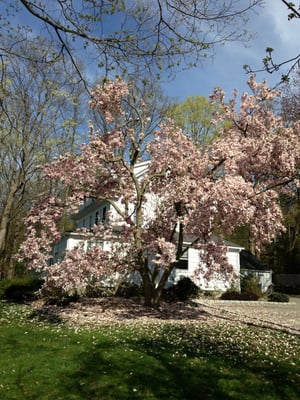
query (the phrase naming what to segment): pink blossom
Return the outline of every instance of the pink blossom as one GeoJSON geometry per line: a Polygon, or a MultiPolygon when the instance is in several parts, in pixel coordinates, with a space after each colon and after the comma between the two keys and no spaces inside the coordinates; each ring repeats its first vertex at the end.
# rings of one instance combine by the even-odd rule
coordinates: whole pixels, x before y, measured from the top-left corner
{"type": "MultiPolygon", "coordinates": [[[[45,180],[59,180],[62,186],[68,188],[68,195],[64,202],[49,196],[34,206],[27,219],[26,241],[21,248],[21,255],[32,268],[47,268],[49,286],[59,284],[66,290],[83,286],[93,277],[136,271],[141,277],[145,288],[152,287],[152,295],[162,288],[177,259],[185,252],[178,239],[189,236],[202,255],[207,268],[206,273],[208,277],[214,274],[229,274],[233,271],[226,259],[223,238],[233,232],[236,227],[246,224],[250,225],[253,238],[258,249],[271,240],[279,231],[284,229],[279,202],[279,194],[294,178],[294,184],[299,184],[297,179],[300,159],[300,123],[287,128],[272,110],[271,103],[280,93],[268,88],[266,83],[257,83],[252,76],[248,82],[254,94],[242,93],[239,105],[237,93],[226,103],[224,91],[217,87],[210,100],[218,105],[213,124],[219,129],[218,137],[205,149],[200,149],[170,121],[162,124],[151,137],[134,131],[123,108],[123,100],[128,94],[128,86],[120,79],[96,87],[92,94],[90,106],[103,114],[109,127],[105,134],[99,134],[90,123],[90,142],[82,146],[81,154],[61,156],[45,167],[45,180]],[[87,237],[99,238],[103,234],[113,244],[109,253],[95,248],[87,252],[79,248],[67,254],[62,262],[48,268],[45,263],[51,243],[60,239],[60,232],[57,225],[66,210],[75,211],[85,196],[109,203],[112,210],[111,225],[119,227],[117,232],[98,228],[86,233],[87,237]],[[141,176],[137,175],[135,168],[142,159],[144,153],[148,155],[147,171],[141,176]],[[150,253],[157,256],[151,266],[145,261],[150,253]],[[214,232],[218,233],[221,242],[216,243],[211,239],[214,232]],[[161,284],[157,284],[158,270],[162,279],[161,284]]],[[[147,121],[147,104],[140,102],[140,117],[147,121]]]]}

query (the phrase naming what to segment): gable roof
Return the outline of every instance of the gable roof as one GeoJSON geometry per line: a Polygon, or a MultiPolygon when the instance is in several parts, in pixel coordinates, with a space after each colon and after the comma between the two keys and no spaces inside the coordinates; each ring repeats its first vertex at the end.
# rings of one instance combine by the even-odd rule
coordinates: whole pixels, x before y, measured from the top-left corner
{"type": "Polygon", "coordinates": [[[249,251],[245,250],[242,250],[240,253],[240,265],[241,269],[258,270],[262,270],[260,271],[267,270],[269,269],[249,251]]]}

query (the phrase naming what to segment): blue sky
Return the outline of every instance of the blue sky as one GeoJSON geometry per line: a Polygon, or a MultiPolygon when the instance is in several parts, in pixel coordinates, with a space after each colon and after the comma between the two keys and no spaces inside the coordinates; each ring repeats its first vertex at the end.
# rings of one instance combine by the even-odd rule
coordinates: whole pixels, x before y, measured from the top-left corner
{"type": "MultiPolygon", "coordinates": [[[[232,90],[236,89],[241,93],[249,90],[246,84],[248,77],[243,69],[243,65],[248,64],[254,69],[260,69],[262,66],[262,59],[266,56],[265,49],[271,46],[274,50],[273,54],[276,61],[280,62],[293,57],[299,54],[300,20],[296,20],[288,21],[287,16],[288,14],[286,6],[279,0],[265,0],[265,7],[258,10],[259,14],[252,14],[248,27],[252,32],[256,33],[256,38],[247,44],[247,47],[240,43],[235,42],[216,48],[216,54],[213,60],[206,60],[205,63],[197,68],[179,73],[174,81],[170,82],[166,82],[163,86],[165,93],[170,96],[182,101],[188,96],[199,95],[209,96],[217,85],[221,87],[225,90],[227,97],[231,97],[232,90]]],[[[256,77],[257,81],[261,81],[265,79],[271,86],[276,84],[280,78],[280,74],[275,75],[266,73],[259,73],[256,77]]]]}
{"type": "MultiPolygon", "coordinates": [[[[182,101],[188,96],[198,95],[209,96],[213,91],[214,87],[219,86],[225,90],[227,97],[231,97],[232,90],[236,89],[241,93],[248,90],[246,82],[248,78],[242,66],[248,64],[254,69],[260,69],[262,66],[262,59],[266,55],[265,50],[268,46],[274,48],[274,58],[278,63],[290,58],[298,54],[299,50],[297,46],[299,41],[300,25],[300,20],[296,19],[291,21],[287,19],[288,12],[286,7],[281,0],[265,0],[265,7],[259,8],[256,14],[252,13],[249,23],[246,28],[256,34],[256,38],[249,42],[245,45],[238,42],[231,42],[215,49],[216,53],[214,59],[206,59],[203,64],[196,68],[178,73],[173,81],[163,82],[162,87],[165,94],[175,100],[182,101]]],[[[281,74],[273,75],[265,73],[256,74],[258,82],[266,79],[271,86],[278,82],[281,74]]],[[[24,10],[24,14],[25,19],[31,26],[37,23],[37,20],[33,18],[24,10]]],[[[93,70],[89,70],[89,77],[92,78],[93,74],[93,70]]],[[[96,77],[96,68],[94,73],[96,77]]]]}

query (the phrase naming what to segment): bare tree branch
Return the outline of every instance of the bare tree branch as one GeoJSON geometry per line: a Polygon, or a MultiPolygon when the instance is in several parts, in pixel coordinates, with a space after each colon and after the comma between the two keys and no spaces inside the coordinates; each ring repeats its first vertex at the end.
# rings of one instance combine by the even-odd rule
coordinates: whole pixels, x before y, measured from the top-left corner
{"type": "Polygon", "coordinates": [[[156,74],[162,70],[175,71],[179,68],[187,68],[202,62],[205,57],[213,54],[215,45],[231,41],[248,41],[252,36],[244,28],[251,12],[255,12],[258,7],[263,5],[263,0],[248,0],[243,3],[238,0],[223,2],[216,0],[193,0],[188,2],[180,0],[157,0],[153,1],[127,0],[103,0],[99,1],[91,0],[81,0],[74,2],[70,0],[15,0],[15,4],[20,5],[47,29],[48,34],[56,41],[58,47],[57,54],[68,57],[72,62],[80,79],[85,80],[76,62],[76,54],[83,49],[87,51],[87,59],[102,68],[104,74],[113,70],[116,74],[131,71],[137,65],[143,66],[146,71],[156,74]]]}

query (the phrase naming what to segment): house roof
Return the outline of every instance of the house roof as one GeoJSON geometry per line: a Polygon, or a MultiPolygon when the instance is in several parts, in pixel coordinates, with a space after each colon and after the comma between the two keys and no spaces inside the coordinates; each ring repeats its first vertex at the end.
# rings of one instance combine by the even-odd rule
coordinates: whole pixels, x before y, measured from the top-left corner
{"type": "Polygon", "coordinates": [[[269,269],[249,251],[245,250],[242,250],[240,253],[240,265],[241,269],[257,270],[264,271],[262,270],[267,270],[269,269]]]}
{"type": "MultiPolygon", "coordinates": [[[[229,248],[236,249],[240,251],[244,249],[243,247],[237,244],[227,240],[224,240],[224,243],[227,248],[229,248]]],[[[185,244],[189,244],[195,241],[196,237],[193,237],[188,235],[184,235],[184,239],[183,240],[185,244]]],[[[213,236],[213,240],[216,244],[218,242],[218,238],[215,236],[213,236]]]]}
{"type": "Polygon", "coordinates": [[[87,199],[87,201],[83,204],[80,207],[79,211],[71,216],[76,221],[85,216],[98,209],[104,205],[107,205],[108,203],[104,201],[102,201],[95,199],[87,199]]]}

